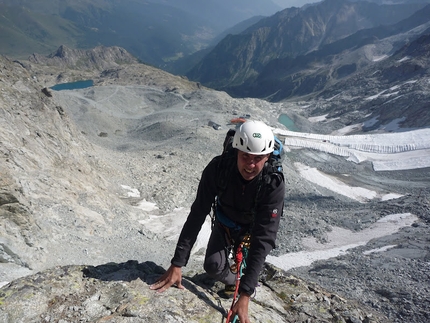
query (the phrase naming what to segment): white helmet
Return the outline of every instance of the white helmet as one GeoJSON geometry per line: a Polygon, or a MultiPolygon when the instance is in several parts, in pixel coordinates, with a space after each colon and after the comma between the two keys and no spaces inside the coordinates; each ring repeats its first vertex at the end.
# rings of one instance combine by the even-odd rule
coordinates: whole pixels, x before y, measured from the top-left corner
{"type": "Polygon", "coordinates": [[[249,120],[242,124],[236,132],[233,139],[233,148],[236,148],[244,152],[256,155],[261,155],[268,154],[274,151],[274,136],[271,130],[267,125],[260,121],[249,120]]]}

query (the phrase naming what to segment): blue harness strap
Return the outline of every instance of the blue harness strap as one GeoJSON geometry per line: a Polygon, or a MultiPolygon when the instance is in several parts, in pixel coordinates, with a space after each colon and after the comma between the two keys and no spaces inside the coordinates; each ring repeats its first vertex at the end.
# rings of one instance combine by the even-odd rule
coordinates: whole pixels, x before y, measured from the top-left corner
{"type": "Polygon", "coordinates": [[[232,230],[237,231],[241,230],[242,228],[241,226],[232,220],[221,211],[221,206],[219,201],[217,201],[217,205],[215,215],[217,221],[226,227],[232,230]]]}
{"type": "Polygon", "coordinates": [[[230,229],[238,231],[242,229],[242,227],[235,222],[229,218],[222,212],[221,213],[219,206],[216,211],[216,219],[223,225],[229,228],[230,229]]]}

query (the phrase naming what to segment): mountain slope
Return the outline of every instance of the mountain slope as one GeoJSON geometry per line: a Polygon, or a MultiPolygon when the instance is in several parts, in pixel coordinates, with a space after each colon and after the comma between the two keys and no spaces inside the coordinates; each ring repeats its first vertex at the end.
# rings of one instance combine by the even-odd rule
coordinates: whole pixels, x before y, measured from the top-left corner
{"type": "MultiPolygon", "coordinates": [[[[282,9],[280,7],[269,0],[262,1],[260,0],[237,0],[233,1],[229,0],[208,0],[204,1],[186,0],[171,0],[164,2],[174,7],[202,18],[204,20],[209,20],[217,24],[218,28],[222,31],[254,16],[269,16],[282,9]]],[[[152,2],[160,2],[156,0],[152,0],[152,2]]]]}
{"type": "Polygon", "coordinates": [[[61,44],[64,44],[73,48],[78,45],[84,36],[84,30],[71,22],[57,15],[53,15],[48,17],[45,14],[33,12],[23,7],[11,7],[0,3],[0,48],[1,54],[6,55],[11,57],[26,58],[33,52],[48,53],[61,44]]]}
{"type": "Polygon", "coordinates": [[[196,52],[173,61],[167,63],[161,67],[165,70],[171,73],[178,75],[185,75],[195,66],[211,52],[218,42],[219,42],[228,35],[233,34],[233,35],[238,34],[242,32],[259,21],[259,20],[263,19],[263,16],[254,16],[228,29],[220,34],[212,40],[210,45],[203,49],[196,52]]]}
{"type": "MultiPolygon", "coordinates": [[[[423,127],[430,127],[430,84],[428,80],[430,76],[430,62],[429,58],[430,46],[430,28],[426,34],[409,43],[390,57],[383,57],[372,54],[372,50],[378,50],[374,47],[367,48],[369,57],[373,57],[374,63],[324,88],[321,84],[328,81],[331,75],[328,69],[321,68],[320,74],[316,73],[307,75],[303,74],[296,76],[294,85],[285,80],[284,87],[296,86],[295,90],[300,92],[300,86],[321,86],[324,90],[302,97],[307,106],[300,109],[301,113],[309,117],[322,118],[322,124],[332,125],[337,123],[349,125],[352,131],[406,131],[423,127]],[[320,84],[315,83],[319,80],[320,84]]],[[[343,66],[345,74],[347,66],[343,66]]],[[[332,69],[331,73],[336,73],[332,69]]]]}
{"type": "Polygon", "coordinates": [[[188,0],[161,1],[125,0],[83,0],[78,2],[73,0],[0,0],[2,16],[0,20],[0,53],[15,58],[24,58],[33,53],[48,54],[63,44],[72,48],[87,49],[100,45],[109,46],[120,46],[143,61],[156,66],[162,66],[171,61],[193,53],[209,45],[213,38],[224,30],[247,18],[264,13],[273,13],[279,8],[270,2],[264,6],[258,1],[239,2],[233,2],[208,0],[201,4],[188,0]]]}
{"type": "MultiPolygon", "coordinates": [[[[368,114],[364,117],[355,121],[363,121],[363,130],[370,131],[377,129],[383,129],[392,123],[405,130],[423,127],[430,127],[430,111],[429,107],[430,97],[430,86],[427,80],[430,76],[430,28],[426,34],[407,44],[389,58],[383,60],[359,73],[345,82],[340,83],[321,93],[321,97],[331,97],[339,93],[339,98],[334,100],[332,107],[341,106],[343,100],[350,103],[357,102],[352,106],[360,107],[360,114],[368,114]],[[361,89],[364,95],[360,98],[354,97],[357,93],[357,87],[361,89]]],[[[340,118],[345,114],[352,113],[352,108],[336,113],[340,118]]]]}
{"type": "MultiPolygon", "coordinates": [[[[315,137],[308,143],[325,145],[319,132],[344,131],[359,117],[373,119],[368,110],[361,110],[357,103],[364,100],[376,111],[376,100],[387,100],[386,108],[399,109],[396,87],[378,96],[379,87],[364,94],[350,82],[348,95],[333,98],[334,92],[327,92],[316,101],[275,103],[249,98],[234,99],[223,92],[214,91],[144,64],[117,65],[114,53],[124,53],[121,49],[99,48],[95,51],[109,69],[103,71],[88,68],[93,62],[93,51],[83,52],[63,48],[58,55],[45,59],[48,66],[34,62],[8,60],[1,56],[0,143],[0,283],[32,273],[1,288],[0,321],[33,322],[41,317],[56,321],[156,321],[179,322],[194,317],[210,322],[222,317],[231,302],[219,301],[215,292],[220,288],[201,272],[205,230],[184,272],[185,292],[171,287],[165,294],[152,293],[147,285],[169,265],[179,230],[189,211],[205,165],[222,150],[222,141],[234,113],[248,113],[278,129],[284,127],[277,121],[280,113],[293,114],[296,106],[295,124],[307,135],[314,131],[315,137]],[[52,91],[52,96],[46,96],[40,89],[60,81],[87,79],[94,80],[95,87],[68,91],[52,91]],[[154,305],[164,302],[172,311],[152,311],[154,305]],[[220,123],[225,130],[217,131],[207,125],[210,119],[220,123]],[[321,121],[315,122],[308,118],[308,112],[321,121]],[[68,64],[82,59],[88,62],[75,65],[68,64]]],[[[347,234],[369,230],[386,215],[412,213],[420,219],[396,234],[372,240],[368,245],[348,250],[341,258],[319,261],[312,267],[303,268],[337,290],[342,299],[331,292],[319,292],[320,288],[314,284],[305,284],[283,272],[276,274],[272,285],[273,269],[262,274],[263,283],[250,307],[252,322],[316,321],[387,322],[425,322],[429,307],[427,286],[421,283],[428,277],[429,168],[375,172],[370,160],[347,159],[327,151],[295,147],[287,140],[284,172],[288,186],[275,254],[306,251],[305,237],[324,249],[335,230],[347,234]],[[305,168],[312,174],[324,175],[328,182],[343,182],[343,190],[373,192],[375,196],[360,202],[315,182],[303,173],[305,168]],[[414,295],[413,302],[404,302],[403,295],[414,295]],[[389,315],[389,319],[379,320],[380,315],[389,315]],[[390,270],[381,271],[381,263],[390,270]],[[385,196],[397,196],[387,201],[385,196]]],[[[405,83],[400,92],[419,85],[430,93],[428,78],[415,83],[405,83]]],[[[400,55],[422,57],[418,44],[409,46],[400,55]]],[[[385,155],[381,158],[396,161],[397,154],[385,155]]],[[[381,148],[396,148],[397,142],[391,142],[381,148]]],[[[375,128],[375,135],[363,138],[380,138],[375,128]]],[[[420,137],[410,143],[412,149],[420,137]]],[[[210,218],[205,229],[210,230],[210,218]]]]}
{"type": "Polygon", "coordinates": [[[383,24],[391,24],[407,17],[424,6],[423,4],[409,5],[387,5],[381,6],[366,2],[351,2],[344,0],[327,0],[315,5],[301,9],[293,8],[284,10],[271,17],[264,19],[239,35],[228,36],[222,41],[196,66],[187,74],[189,78],[213,88],[222,89],[233,86],[237,86],[248,80],[255,79],[265,66],[272,60],[282,58],[294,58],[351,35],[361,29],[374,27],[383,24]]]}
{"type": "Polygon", "coordinates": [[[375,57],[391,55],[397,49],[426,32],[426,28],[430,28],[430,4],[408,18],[394,25],[384,26],[361,30],[352,35],[340,40],[324,46],[319,50],[314,51],[306,55],[302,55],[295,58],[274,59],[264,67],[256,78],[236,87],[227,87],[223,89],[235,96],[251,96],[263,98],[269,98],[276,101],[290,97],[310,94],[327,88],[346,77],[363,69],[370,65],[375,64],[375,57]]]}

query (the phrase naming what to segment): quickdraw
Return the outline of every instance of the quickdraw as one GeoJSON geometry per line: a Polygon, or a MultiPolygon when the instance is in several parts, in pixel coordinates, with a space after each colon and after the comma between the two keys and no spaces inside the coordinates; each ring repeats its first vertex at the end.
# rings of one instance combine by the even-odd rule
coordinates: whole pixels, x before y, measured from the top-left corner
{"type": "MultiPolygon", "coordinates": [[[[235,263],[232,265],[231,270],[236,273],[236,283],[235,290],[232,303],[229,311],[227,316],[226,323],[230,323],[230,320],[233,313],[232,310],[238,298],[238,293],[240,282],[243,272],[246,267],[246,260],[248,252],[250,245],[250,238],[251,238],[249,234],[246,234],[236,251],[235,256],[235,263]]],[[[233,319],[232,323],[235,323],[239,316],[235,315],[233,319]]]]}

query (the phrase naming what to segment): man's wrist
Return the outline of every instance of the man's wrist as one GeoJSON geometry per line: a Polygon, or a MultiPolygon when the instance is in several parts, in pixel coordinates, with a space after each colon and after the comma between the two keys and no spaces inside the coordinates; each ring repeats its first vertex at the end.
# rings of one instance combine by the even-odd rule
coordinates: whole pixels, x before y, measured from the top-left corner
{"type": "Polygon", "coordinates": [[[240,292],[239,295],[240,293],[240,297],[244,298],[244,297],[249,299],[250,297],[251,299],[251,295],[250,295],[246,292],[240,292]]]}
{"type": "Polygon", "coordinates": [[[242,297],[242,295],[245,296],[251,297],[254,292],[253,290],[249,290],[245,288],[241,287],[239,287],[239,293],[242,297]]]}

